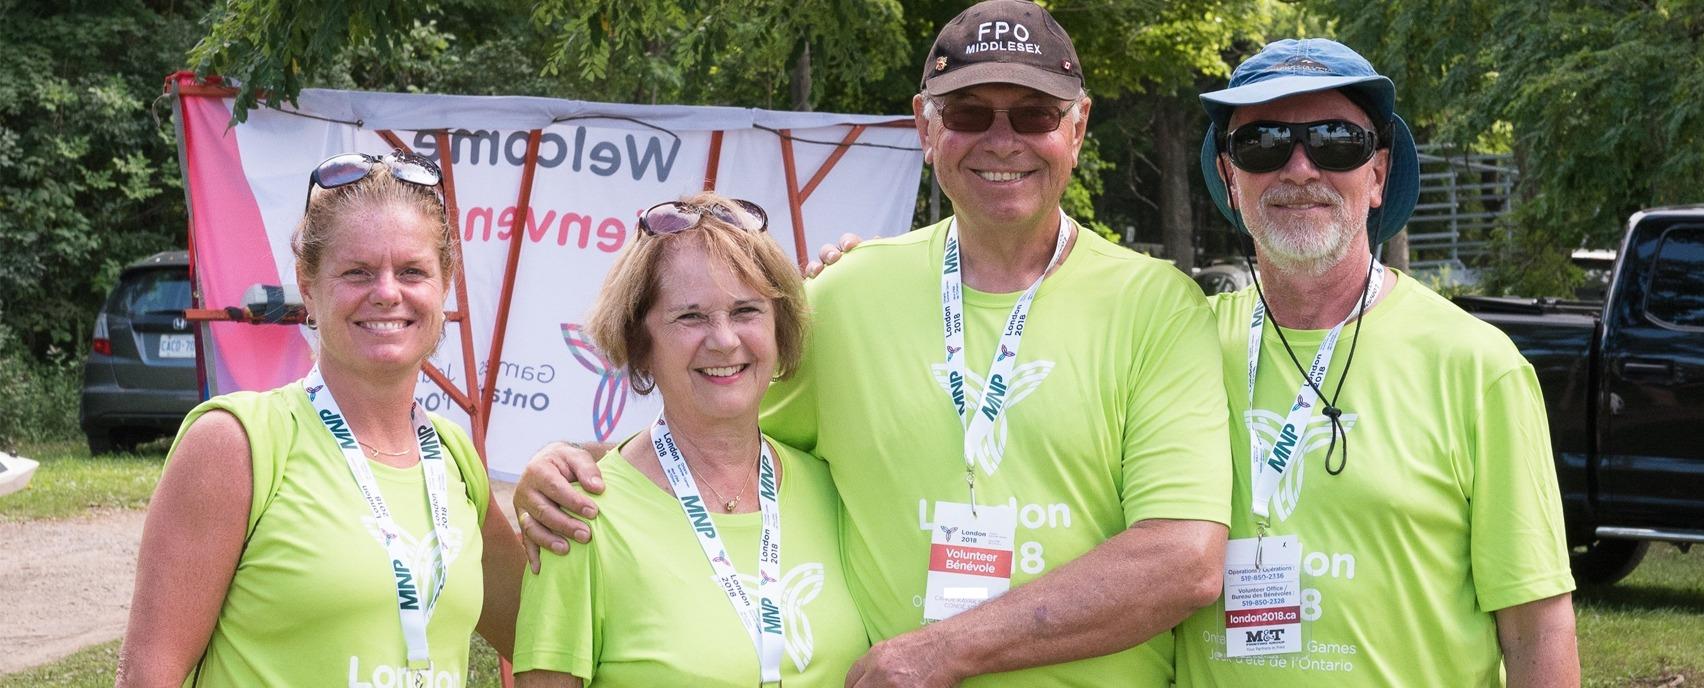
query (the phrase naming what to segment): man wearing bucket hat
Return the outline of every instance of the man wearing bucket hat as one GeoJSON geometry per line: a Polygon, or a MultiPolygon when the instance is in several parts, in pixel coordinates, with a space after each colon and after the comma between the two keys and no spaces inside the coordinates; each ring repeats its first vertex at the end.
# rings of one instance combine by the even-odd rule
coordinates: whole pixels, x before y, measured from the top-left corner
{"type": "Polygon", "coordinates": [[[1235,479],[1222,601],[1195,614],[1176,630],[1179,686],[1425,685],[1430,686],[1578,685],[1579,679],[1567,555],[1543,402],[1533,370],[1504,335],[1408,277],[1379,264],[1372,250],[1403,227],[1418,196],[1418,161],[1411,132],[1394,110],[1394,85],[1351,49],[1327,39],[1273,42],[1234,70],[1229,88],[1200,96],[1212,120],[1201,152],[1201,168],[1214,202],[1237,229],[1251,236],[1261,268],[1256,286],[1214,299],[1232,419],[1235,479]]]}
{"type": "MultiPolygon", "coordinates": [[[[954,205],[955,218],[899,237],[870,242],[808,288],[816,319],[800,372],[772,387],[762,422],[765,433],[827,460],[842,501],[841,536],[853,595],[876,647],[850,671],[848,686],[1105,685],[1167,686],[1172,678],[1172,626],[1216,597],[1230,486],[1225,405],[1210,313],[1197,287],[1169,265],[1117,247],[1065,217],[1059,205],[1086,132],[1090,102],[1083,91],[1083,70],[1068,35],[1041,6],[1022,0],[990,0],[970,7],[942,29],[927,58],[913,113],[926,160],[954,205]]],[[[566,545],[539,526],[569,531],[542,499],[581,508],[560,480],[563,465],[584,476],[581,454],[553,445],[533,460],[516,495],[517,510],[530,513],[529,536],[541,544],[566,545]]]]}

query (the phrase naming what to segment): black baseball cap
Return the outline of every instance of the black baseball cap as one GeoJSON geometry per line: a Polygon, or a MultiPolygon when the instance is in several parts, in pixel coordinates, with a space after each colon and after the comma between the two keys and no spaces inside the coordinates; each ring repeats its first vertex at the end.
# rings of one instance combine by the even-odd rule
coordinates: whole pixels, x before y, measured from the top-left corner
{"type": "Polygon", "coordinates": [[[1084,85],[1081,65],[1070,37],[1046,9],[1028,0],[986,0],[968,8],[943,27],[928,53],[919,90],[930,96],[938,96],[976,85],[995,83],[1025,86],[1062,100],[1074,100],[1082,94],[1084,85]]]}

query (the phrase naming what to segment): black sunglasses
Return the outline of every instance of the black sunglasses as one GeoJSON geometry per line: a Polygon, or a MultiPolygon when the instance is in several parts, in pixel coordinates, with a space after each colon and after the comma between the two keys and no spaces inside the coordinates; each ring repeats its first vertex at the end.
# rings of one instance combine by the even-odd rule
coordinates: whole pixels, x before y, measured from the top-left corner
{"type": "Polygon", "coordinates": [[[1297,143],[1301,143],[1306,156],[1317,169],[1336,172],[1350,171],[1365,165],[1378,147],[1379,138],[1377,132],[1345,120],[1326,120],[1303,123],[1260,121],[1243,125],[1233,130],[1226,136],[1225,149],[1233,163],[1243,170],[1254,173],[1267,173],[1283,168],[1288,162],[1297,143]]]}
{"type": "Polygon", "coordinates": [[[751,232],[765,232],[767,228],[767,214],[760,206],[749,201],[738,199],[728,199],[733,207],[717,203],[702,206],[675,201],[660,203],[644,211],[639,217],[639,227],[647,234],[654,236],[673,234],[697,227],[706,213],[743,230],[751,232]]]}
{"type": "Polygon", "coordinates": [[[1064,115],[1071,110],[1072,104],[1059,109],[1044,105],[1027,105],[1008,108],[993,108],[985,105],[969,103],[940,104],[940,116],[943,126],[948,130],[973,133],[986,131],[992,126],[996,113],[1004,112],[1013,131],[1022,134],[1032,134],[1052,132],[1058,129],[1064,115]]]}
{"type": "Polygon", "coordinates": [[[311,201],[313,187],[333,189],[352,184],[364,179],[380,166],[386,166],[394,178],[407,183],[429,188],[437,188],[441,183],[442,177],[439,167],[426,157],[398,149],[389,154],[378,156],[361,153],[346,153],[333,156],[321,162],[310,175],[309,200],[311,201]]]}

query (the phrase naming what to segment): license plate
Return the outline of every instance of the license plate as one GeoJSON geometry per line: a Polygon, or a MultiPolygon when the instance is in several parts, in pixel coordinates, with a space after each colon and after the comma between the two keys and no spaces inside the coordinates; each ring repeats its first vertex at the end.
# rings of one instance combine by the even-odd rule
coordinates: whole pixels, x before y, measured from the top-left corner
{"type": "Polygon", "coordinates": [[[165,334],[160,336],[158,352],[159,358],[171,358],[178,359],[195,357],[194,339],[192,334],[165,334]]]}

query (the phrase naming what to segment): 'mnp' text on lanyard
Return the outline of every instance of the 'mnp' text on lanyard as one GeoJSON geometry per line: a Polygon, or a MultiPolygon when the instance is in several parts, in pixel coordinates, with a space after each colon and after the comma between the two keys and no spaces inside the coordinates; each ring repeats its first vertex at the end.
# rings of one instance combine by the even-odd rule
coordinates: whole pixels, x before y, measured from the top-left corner
{"type": "Polygon", "coordinates": [[[1015,368],[1028,310],[1043,280],[1061,261],[1071,237],[1071,223],[1061,210],[1055,249],[1044,271],[1021,295],[1011,311],[986,377],[983,394],[974,407],[968,406],[964,388],[967,372],[964,359],[965,345],[965,313],[963,304],[962,261],[956,218],[951,221],[946,237],[941,284],[945,347],[952,401],[965,427],[963,449],[971,509],[975,510],[975,449],[992,430],[995,421],[1004,410],[1005,383],[1015,368]]]}
{"type": "Polygon", "coordinates": [[[674,493],[695,533],[721,587],[746,629],[760,660],[760,681],[765,684],[781,682],[780,665],[785,642],[779,603],[781,597],[780,574],[781,529],[774,459],[766,443],[760,440],[759,483],[758,490],[762,525],[758,561],[759,599],[756,604],[741,581],[682,454],[661,412],[650,431],[653,448],[674,493]]]}
{"type": "Polygon", "coordinates": [[[428,623],[447,580],[447,569],[443,549],[449,527],[446,472],[442,446],[435,428],[417,403],[411,407],[411,423],[415,432],[436,543],[433,552],[432,589],[423,601],[419,586],[422,576],[409,563],[410,550],[401,539],[402,531],[391,514],[358,441],[316,366],[302,382],[320,421],[339,445],[352,476],[385,540],[385,546],[396,587],[396,598],[407,652],[408,668],[418,681],[432,669],[427,634],[428,623]]]}
{"type": "MultiPolygon", "coordinates": [[[[1308,428],[1308,421],[1318,400],[1317,389],[1324,385],[1328,368],[1342,330],[1358,310],[1353,310],[1326,334],[1320,345],[1279,431],[1279,439],[1269,451],[1265,448],[1251,421],[1247,421],[1250,439],[1252,509],[1262,535],[1268,524],[1269,502],[1281,479],[1293,462],[1301,458],[1294,453],[1302,451],[1308,428]]],[[[1254,409],[1255,391],[1266,312],[1264,300],[1257,300],[1250,320],[1247,365],[1249,410],[1254,409]]],[[[1370,271],[1370,278],[1361,303],[1369,305],[1376,301],[1381,291],[1385,267],[1374,258],[1370,271]]]]}

